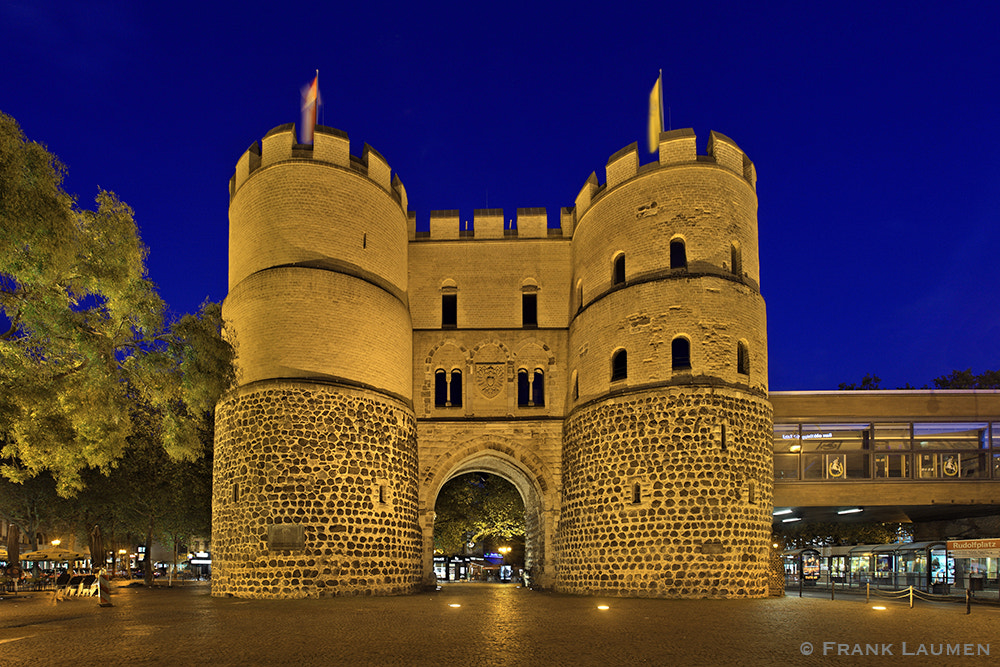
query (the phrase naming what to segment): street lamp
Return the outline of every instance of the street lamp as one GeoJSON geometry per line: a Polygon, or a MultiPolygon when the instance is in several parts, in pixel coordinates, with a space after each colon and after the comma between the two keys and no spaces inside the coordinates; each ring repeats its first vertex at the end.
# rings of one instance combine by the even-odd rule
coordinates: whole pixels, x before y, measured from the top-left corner
{"type": "Polygon", "coordinates": [[[58,547],[61,543],[61,540],[59,539],[55,539],[51,541],[51,545],[54,547],[58,547]]]}

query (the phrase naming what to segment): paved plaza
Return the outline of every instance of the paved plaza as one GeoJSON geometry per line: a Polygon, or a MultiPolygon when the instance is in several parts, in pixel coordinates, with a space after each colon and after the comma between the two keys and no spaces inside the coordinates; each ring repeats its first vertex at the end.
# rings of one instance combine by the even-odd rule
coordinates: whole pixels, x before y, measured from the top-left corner
{"type": "Polygon", "coordinates": [[[577,597],[548,594],[501,584],[448,584],[438,591],[407,597],[259,600],[210,597],[207,583],[187,583],[170,588],[123,587],[114,589],[112,608],[100,608],[97,598],[79,598],[53,603],[51,592],[24,593],[0,600],[0,665],[363,665],[634,665],[905,664],[910,665],[995,664],[1000,656],[1000,606],[977,604],[967,616],[964,604],[920,602],[911,610],[905,602],[865,600],[861,597],[790,597],[761,600],[655,600],[577,597]]]}

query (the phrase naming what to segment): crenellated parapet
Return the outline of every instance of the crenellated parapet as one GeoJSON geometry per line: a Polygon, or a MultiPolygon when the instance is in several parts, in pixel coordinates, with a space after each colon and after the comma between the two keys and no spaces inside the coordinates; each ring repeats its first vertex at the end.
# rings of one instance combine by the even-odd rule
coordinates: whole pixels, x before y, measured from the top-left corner
{"type": "Polygon", "coordinates": [[[296,143],[296,131],[294,122],[272,128],[260,142],[254,142],[239,159],[235,172],[230,182],[230,201],[257,170],[291,160],[304,160],[349,170],[368,179],[390,194],[405,214],[408,206],[406,191],[398,175],[393,174],[385,158],[376,150],[366,143],[361,157],[351,155],[348,134],[340,130],[322,125],[315,126],[313,145],[296,143]]]}
{"type": "Polygon", "coordinates": [[[429,231],[422,233],[415,232],[416,225],[415,218],[411,216],[410,239],[418,241],[431,240],[481,240],[567,238],[572,234],[572,216],[560,215],[561,228],[549,228],[547,210],[541,207],[516,209],[516,218],[506,218],[502,209],[475,209],[472,221],[463,218],[458,210],[435,210],[430,212],[429,231]]]}
{"type": "Polygon", "coordinates": [[[600,183],[595,171],[588,177],[576,198],[574,209],[575,220],[579,220],[594,202],[622,184],[641,174],[660,169],[694,164],[713,165],[731,172],[744,179],[755,190],[756,172],[752,162],[733,140],[718,132],[710,132],[705,155],[697,155],[696,136],[692,129],[686,128],[661,133],[659,146],[658,161],[640,166],[637,143],[633,143],[618,151],[609,158],[605,168],[605,183],[600,183]]]}

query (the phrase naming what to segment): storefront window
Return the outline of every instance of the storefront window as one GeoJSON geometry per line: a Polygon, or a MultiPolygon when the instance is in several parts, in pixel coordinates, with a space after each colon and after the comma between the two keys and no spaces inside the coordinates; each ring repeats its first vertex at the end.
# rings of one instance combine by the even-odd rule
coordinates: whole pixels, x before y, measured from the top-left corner
{"type": "Polygon", "coordinates": [[[926,450],[931,449],[939,450],[946,449],[982,449],[987,447],[988,423],[914,423],[914,448],[926,450]]]}
{"type": "Polygon", "coordinates": [[[908,478],[910,475],[910,454],[878,453],[874,455],[875,467],[875,478],[908,478]]]}
{"type": "Polygon", "coordinates": [[[873,425],[874,437],[874,449],[879,450],[906,450],[910,448],[910,423],[876,423],[873,425]]]}
{"type": "MultiPolygon", "coordinates": [[[[798,479],[798,468],[799,456],[796,454],[783,454],[775,453],[773,458],[774,460],[774,477],[776,481],[781,480],[794,480],[798,479]]],[[[998,455],[998,462],[1000,462],[1000,455],[998,455]]]]}

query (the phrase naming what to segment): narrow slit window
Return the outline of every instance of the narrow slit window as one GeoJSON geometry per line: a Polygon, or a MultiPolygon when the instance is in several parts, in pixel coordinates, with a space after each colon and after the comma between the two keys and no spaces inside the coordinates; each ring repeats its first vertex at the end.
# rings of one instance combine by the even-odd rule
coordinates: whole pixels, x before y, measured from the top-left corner
{"type": "Polygon", "coordinates": [[[688,370],[691,368],[690,343],[685,337],[678,337],[673,339],[671,347],[672,349],[672,366],[673,370],[688,370]]]}
{"type": "Polygon", "coordinates": [[[742,266],[741,251],[739,247],[735,242],[731,246],[731,269],[733,274],[739,277],[743,275],[742,266]]]}
{"type": "Polygon", "coordinates": [[[537,299],[537,294],[533,293],[522,293],[522,325],[526,328],[533,328],[538,326],[537,299]]]}
{"type": "Polygon", "coordinates": [[[532,401],[535,406],[545,406],[544,391],[544,376],[542,370],[536,369],[533,374],[531,391],[532,401]]]}
{"type": "Polygon", "coordinates": [[[727,450],[727,432],[725,422],[721,426],[720,440],[722,452],[727,450]]]}
{"type": "Polygon", "coordinates": [[[447,375],[444,370],[438,370],[435,374],[435,407],[446,407],[448,403],[448,386],[447,375]]]}
{"type": "Polygon", "coordinates": [[[386,486],[382,483],[379,487],[379,504],[386,504],[386,486]]]}
{"type": "Polygon", "coordinates": [[[442,328],[457,328],[457,294],[451,293],[449,294],[442,294],[442,328]]]}
{"type": "Polygon", "coordinates": [[[574,377],[573,392],[573,399],[578,400],[580,395],[579,388],[579,381],[578,377],[574,377]]]}
{"type": "Polygon", "coordinates": [[[636,482],[632,484],[632,504],[641,504],[641,487],[640,483],[636,482]]]}
{"type": "Polygon", "coordinates": [[[234,482],[232,489],[233,490],[233,494],[232,498],[233,502],[238,502],[240,498],[239,482],[234,482]]]}
{"type": "Polygon", "coordinates": [[[462,407],[462,374],[460,370],[453,370],[451,374],[450,391],[450,398],[451,406],[456,407],[462,407]]]}
{"type": "Polygon", "coordinates": [[[622,380],[627,378],[627,352],[624,350],[619,350],[612,356],[612,371],[611,380],[613,381],[622,380]]]}
{"type": "Polygon", "coordinates": [[[687,267],[686,250],[684,242],[678,239],[676,239],[670,242],[670,269],[686,269],[687,267]]]}
{"type": "Polygon", "coordinates": [[[614,258],[613,273],[613,285],[625,284],[625,254],[620,254],[614,258]]]}
{"type": "Polygon", "coordinates": [[[739,374],[749,375],[749,371],[750,367],[748,347],[746,343],[742,342],[739,342],[737,352],[737,370],[739,374]]]}

